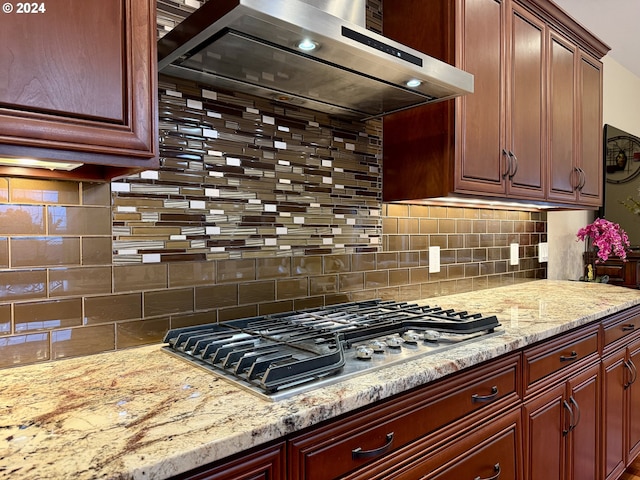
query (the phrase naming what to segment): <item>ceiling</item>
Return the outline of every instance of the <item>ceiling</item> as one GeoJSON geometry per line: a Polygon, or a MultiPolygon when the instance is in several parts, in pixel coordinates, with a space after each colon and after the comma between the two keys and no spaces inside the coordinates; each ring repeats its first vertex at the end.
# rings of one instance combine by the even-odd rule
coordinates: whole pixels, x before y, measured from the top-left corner
{"type": "Polygon", "coordinates": [[[635,36],[639,33],[638,22],[640,18],[640,1],[636,0],[552,0],[612,49],[607,55],[640,78],[640,56],[637,51],[635,36]]]}

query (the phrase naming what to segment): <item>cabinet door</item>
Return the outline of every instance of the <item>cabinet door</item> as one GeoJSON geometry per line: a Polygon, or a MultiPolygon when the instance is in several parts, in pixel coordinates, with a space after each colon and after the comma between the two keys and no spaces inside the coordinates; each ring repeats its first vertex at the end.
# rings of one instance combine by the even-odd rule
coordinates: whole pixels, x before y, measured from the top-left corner
{"type": "Polygon", "coordinates": [[[525,480],[564,480],[566,473],[565,465],[566,451],[566,444],[564,431],[568,429],[568,421],[564,404],[566,386],[563,384],[547,390],[539,396],[524,403],[523,411],[525,442],[525,480]]]}
{"type": "Polygon", "coordinates": [[[569,447],[569,479],[576,480],[596,480],[600,478],[600,447],[601,443],[600,426],[601,422],[600,411],[601,386],[600,385],[599,364],[595,364],[590,368],[573,377],[568,383],[569,391],[568,402],[572,410],[573,422],[568,435],[569,447]]]}
{"type": "Polygon", "coordinates": [[[514,3],[510,17],[510,64],[507,87],[509,101],[507,105],[507,142],[506,149],[511,158],[511,163],[508,178],[508,194],[523,198],[540,199],[544,197],[544,164],[547,155],[543,147],[546,143],[544,91],[545,77],[545,25],[539,19],[514,3]]]}
{"type": "Polygon", "coordinates": [[[548,119],[550,166],[549,190],[548,199],[567,202],[575,202],[576,196],[576,191],[580,181],[580,174],[575,166],[577,133],[575,128],[576,124],[576,68],[577,48],[565,39],[552,32],[549,37],[549,84],[548,119]]]}
{"type": "Polygon", "coordinates": [[[627,372],[628,378],[627,387],[628,402],[627,413],[628,417],[627,422],[628,427],[627,460],[627,464],[640,454],[640,379],[638,379],[638,373],[637,369],[640,368],[640,340],[636,340],[629,344],[628,349],[628,359],[631,370],[627,372]]]}
{"type": "Polygon", "coordinates": [[[17,16],[14,21],[5,21],[0,32],[0,69],[3,79],[0,83],[0,155],[68,160],[128,167],[138,161],[150,167],[157,166],[157,148],[156,35],[155,0],[124,1],[120,0],[83,1],[58,0],[40,4],[47,7],[45,12],[17,16]]]}
{"type": "Polygon", "coordinates": [[[583,178],[578,190],[580,204],[598,206],[602,204],[603,173],[602,148],[602,65],[599,61],[581,52],[579,60],[580,95],[581,125],[580,134],[581,140],[580,145],[579,166],[583,178]]]}
{"type": "Polygon", "coordinates": [[[466,0],[464,4],[463,23],[465,28],[457,34],[462,36],[460,42],[464,53],[461,67],[474,75],[474,94],[457,99],[460,134],[457,139],[460,144],[456,146],[456,171],[454,181],[454,189],[458,192],[504,194],[506,190],[506,181],[504,177],[508,163],[507,156],[503,154],[505,118],[505,41],[506,35],[505,2],[498,0],[466,0]]]}
{"type": "Polygon", "coordinates": [[[604,358],[602,363],[603,383],[602,409],[603,415],[603,453],[604,479],[618,478],[625,468],[625,442],[624,415],[626,402],[624,386],[627,378],[625,363],[626,349],[622,348],[604,358]]]}

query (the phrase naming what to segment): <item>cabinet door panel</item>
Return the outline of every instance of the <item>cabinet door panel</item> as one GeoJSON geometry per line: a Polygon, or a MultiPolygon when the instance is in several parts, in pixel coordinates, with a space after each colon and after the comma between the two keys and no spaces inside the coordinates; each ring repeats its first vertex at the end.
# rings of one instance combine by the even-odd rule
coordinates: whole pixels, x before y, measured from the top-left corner
{"type": "Polygon", "coordinates": [[[511,62],[509,87],[510,109],[510,127],[508,147],[515,155],[517,164],[512,167],[513,177],[509,186],[509,192],[521,196],[543,197],[544,193],[543,185],[544,175],[543,169],[544,159],[543,145],[546,138],[544,118],[545,111],[544,98],[544,51],[545,25],[523,9],[514,5],[511,20],[511,62]]]}
{"type": "Polygon", "coordinates": [[[603,419],[604,433],[603,437],[604,445],[603,451],[604,455],[603,461],[605,478],[616,478],[624,470],[625,462],[624,422],[625,400],[625,368],[624,364],[625,356],[625,348],[603,359],[603,419]]]}
{"type": "Polygon", "coordinates": [[[569,403],[574,413],[574,427],[570,433],[570,464],[571,478],[577,480],[596,480],[600,478],[600,468],[599,455],[601,442],[600,427],[600,388],[599,365],[597,364],[588,370],[577,376],[569,382],[569,403]]]}
{"type": "MultiPolygon", "coordinates": [[[[7,22],[0,31],[0,77],[0,155],[43,158],[113,166],[121,168],[120,175],[132,166],[153,168],[157,166],[157,116],[156,29],[155,2],[151,0],[114,0],[92,1],[59,0],[46,4],[46,12],[42,14],[19,15],[21,21],[7,22]]],[[[81,168],[72,174],[84,175],[81,168]]]]}
{"type": "Polygon", "coordinates": [[[603,176],[602,153],[602,73],[599,62],[583,54],[580,58],[581,138],[580,166],[584,173],[583,185],[580,191],[580,204],[591,204],[595,206],[600,206],[602,202],[602,190],[603,176]]]}
{"type": "Polygon", "coordinates": [[[565,391],[565,386],[561,385],[550,390],[541,396],[524,404],[525,460],[525,480],[565,480],[565,464],[566,444],[563,430],[566,422],[563,402],[565,391]]]}
{"type": "Polygon", "coordinates": [[[578,173],[574,170],[575,154],[575,90],[576,86],[575,71],[576,48],[572,45],[555,35],[551,35],[549,51],[550,58],[549,67],[549,105],[550,163],[550,197],[560,200],[570,201],[575,198],[575,187],[578,183],[578,173]]]}
{"type": "Polygon", "coordinates": [[[456,180],[456,190],[499,193],[505,191],[505,181],[502,176],[506,168],[506,160],[500,148],[503,144],[504,118],[504,41],[505,36],[503,19],[504,3],[498,0],[467,0],[465,4],[463,40],[464,55],[463,68],[474,75],[474,94],[457,99],[461,106],[461,116],[464,120],[461,136],[462,148],[456,155],[457,169],[456,180]]]}
{"type": "MultiPolygon", "coordinates": [[[[635,380],[628,388],[628,442],[627,447],[628,453],[627,460],[627,464],[640,453],[640,380],[636,374],[635,380]]],[[[636,340],[628,346],[628,358],[632,363],[632,368],[635,367],[636,371],[640,366],[640,340],[636,340]]],[[[633,381],[633,374],[631,378],[633,381]]]]}

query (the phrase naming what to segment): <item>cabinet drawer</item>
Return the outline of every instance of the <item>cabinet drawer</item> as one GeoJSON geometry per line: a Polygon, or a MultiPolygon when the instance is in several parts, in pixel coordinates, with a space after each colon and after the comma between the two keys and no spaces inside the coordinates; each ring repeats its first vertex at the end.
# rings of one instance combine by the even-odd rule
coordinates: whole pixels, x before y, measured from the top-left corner
{"type": "Polygon", "coordinates": [[[466,433],[451,443],[449,447],[425,456],[415,464],[400,469],[389,477],[384,477],[396,480],[409,480],[418,478],[424,480],[481,479],[502,479],[517,480],[522,478],[521,418],[518,410],[498,418],[472,432],[466,433]]]}
{"type": "Polygon", "coordinates": [[[322,480],[338,477],[384,456],[389,453],[479,409],[485,408],[492,411],[518,399],[518,377],[519,355],[506,358],[455,376],[386,401],[376,408],[353,414],[308,433],[293,438],[289,441],[290,463],[290,479],[322,480]]]}
{"type": "Polygon", "coordinates": [[[640,331],[640,312],[622,317],[617,316],[609,320],[605,320],[603,323],[604,337],[604,343],[605,347],[621,339],[629,336],[635,332],[640,331]]]}
{"type": "Polygon", "coordinates": [[[572,333],[564,334],[559,338],[531,348],[524,351],[524,364],[525,386],[529,387],[548,376],[579,363],[584,359],[598,353],[598,325],[582,328],[572,333]]]}

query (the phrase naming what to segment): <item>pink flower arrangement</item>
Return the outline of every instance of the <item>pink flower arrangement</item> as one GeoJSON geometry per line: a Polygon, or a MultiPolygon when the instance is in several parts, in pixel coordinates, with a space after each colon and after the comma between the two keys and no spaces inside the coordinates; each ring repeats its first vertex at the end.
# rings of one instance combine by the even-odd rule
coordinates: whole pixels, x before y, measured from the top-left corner
{"type": "Polygon", "coordinates": [[[591,239],[591,244],[597,248],[597,256],[602,262],[607,261],[610,255],[615,255],[621,259],[626,261],[627,250],[630,246],[629,240],[626,232],[617,224],[604,219],[597,218],[594,222],[578,230],[577,234],[578,240],[585,240],[587,237],[591,239]]]}

